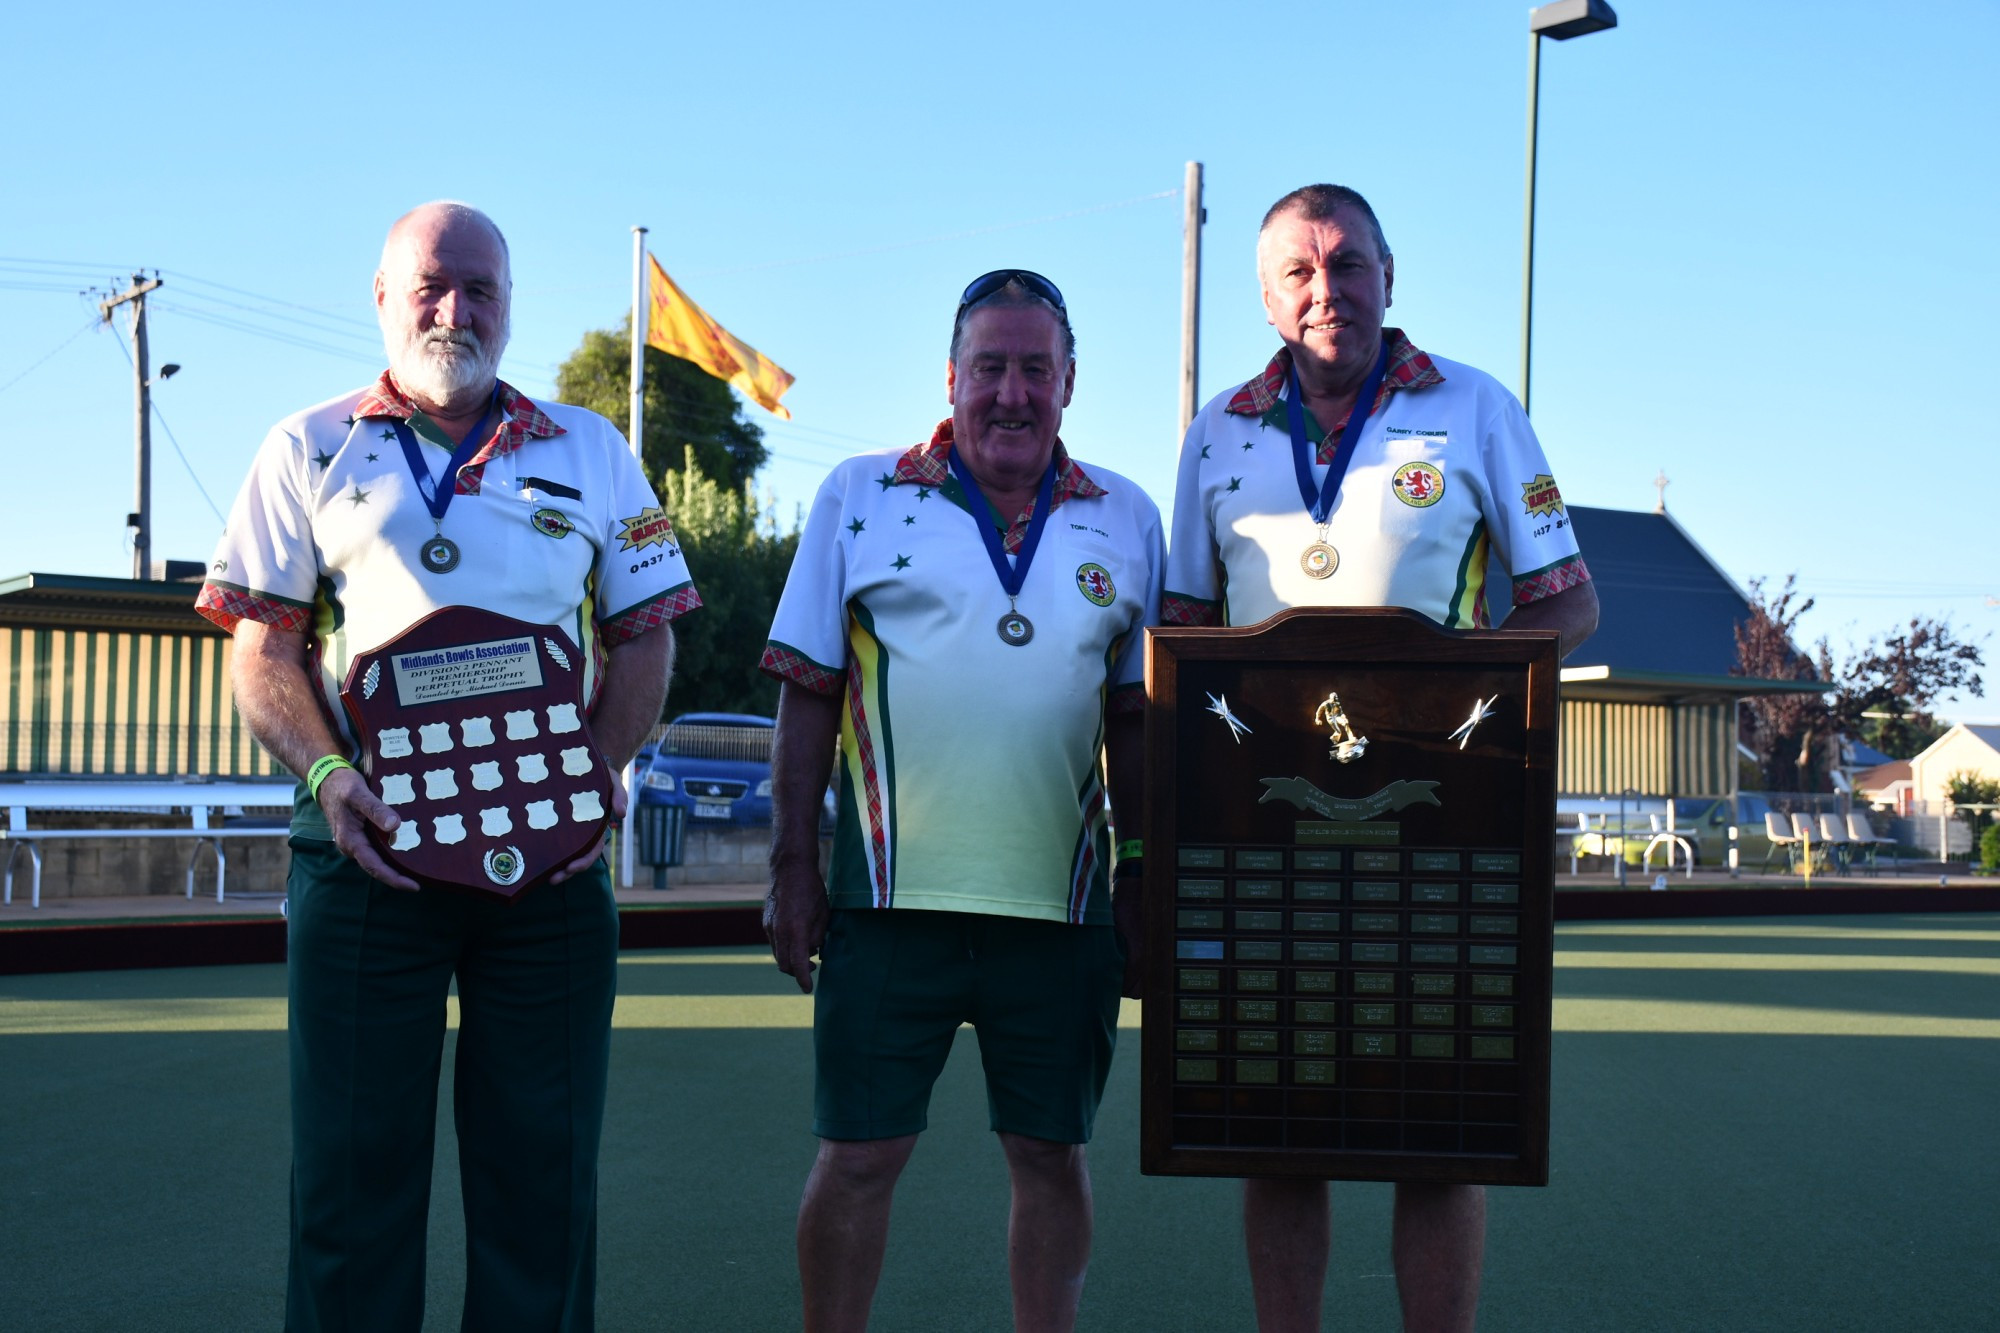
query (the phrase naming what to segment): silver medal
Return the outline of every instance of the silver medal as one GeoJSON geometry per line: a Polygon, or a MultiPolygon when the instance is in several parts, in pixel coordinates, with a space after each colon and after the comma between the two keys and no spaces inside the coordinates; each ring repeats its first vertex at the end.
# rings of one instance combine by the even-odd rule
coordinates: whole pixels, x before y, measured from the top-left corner
{"type": "Polygon", "coordinates": [[[1015,611],[1011,611],[1001,617],[997,625],[997,631],[1001,640],[1011,646],[1024,646],[1032,640],[1034,632],[1032,622],[1025,616],[1015,611]]]}
{"type": "Polygon", "coordinates": [[[431,572],[440,574],[450,572],[458,566],[461,556],[458,546],[451,540],[438,534],[424,544],[420,552],[420,560],[424,567],[431,572]]]}

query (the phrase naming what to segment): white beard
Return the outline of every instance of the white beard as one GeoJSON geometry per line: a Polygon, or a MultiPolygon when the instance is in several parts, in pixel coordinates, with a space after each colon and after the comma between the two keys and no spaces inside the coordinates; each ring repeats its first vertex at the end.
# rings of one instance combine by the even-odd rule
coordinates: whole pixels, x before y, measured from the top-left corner
{"type": "Polygon", "coordinates": [[[485,345],[471,329],[432,329],[419,334],[383,326],[384,342],[396,383],[408,394],[442,408],[469,392],[489,390],[497,378],[497,370],[510,331],[504,319],[497,337],[485,345]]]}

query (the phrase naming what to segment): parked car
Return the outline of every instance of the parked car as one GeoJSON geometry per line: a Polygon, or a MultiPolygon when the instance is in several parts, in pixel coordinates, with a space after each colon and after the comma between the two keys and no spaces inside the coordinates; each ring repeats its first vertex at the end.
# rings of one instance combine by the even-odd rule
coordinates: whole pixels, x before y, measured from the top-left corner
{"type": "MultiPolygon", "coordinates": [[[[636,762],[641,804],[681,806],[691,824],[707,822],[767,826],[771,819],[773,719],[757,715],[726,713],[688,713],[670,721],[659,740],[641,747],[636,762]]],[[[823,797],[822,827],[831,827],[834,805],[831,790],[823,797]]]]}

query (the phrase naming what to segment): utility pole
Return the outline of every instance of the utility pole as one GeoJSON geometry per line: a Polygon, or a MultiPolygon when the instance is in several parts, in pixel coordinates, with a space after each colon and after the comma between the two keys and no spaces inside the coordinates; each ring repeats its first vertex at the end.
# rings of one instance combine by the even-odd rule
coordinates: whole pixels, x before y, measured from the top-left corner
{"type": "Polygon", "coordinates": [[[1184,437],[1198,407],[1198,337],[1201,237],[1205,216],[1203,201],[1203,164],[1191,161],[1186,164],[1184,191],[1184,245],[1179,430],[1184,437]]]}
{"type": "Polygon", "coordinates": [[[649,296],[645,270],[645,238],[649,229],[643,226],[633,226],[633,308],[632,312],[628,411],[630,428],[629,444],[634,456],[643,460],[642,430],[645,363],[644,354],[648,337],[649,296]]]}
{"type": "Polygon", "coordinates": [[[133,579],[150,578],[151,527],[150,516],[150,394],[145,296],[162,285],[160,278],[147,279],[135,272],[127,290],[100,301],[98,307],[107,325],[119,305],[131,304],[134,351],[136,424],[135,449],[136,459],[135,510],[128,515],[127,525],[133,535],[133,579]]]}

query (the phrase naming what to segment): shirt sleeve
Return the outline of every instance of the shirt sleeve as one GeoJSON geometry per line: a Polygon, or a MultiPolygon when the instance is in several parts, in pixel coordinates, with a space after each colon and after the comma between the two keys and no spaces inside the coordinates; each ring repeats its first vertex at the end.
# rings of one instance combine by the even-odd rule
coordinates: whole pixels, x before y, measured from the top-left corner
{"type": "Polygon", "coordinates": [[[630,640],[702,606],[671,522],[621,433],[607,424],[611,502],[604,530],[597,534],[598,559],[592,572],[599,632],[606,647],[630,640]]]}
{"type": "Polygon", "coordinates": [[[1139,537],[1145,560],[1145,580],[1143,608],[1139,620],[1129,632],[1113,665],[1109,698],[1110,711],[1115,714],[1144,711],[1145,629],[1160,624],[1166,557],[1160,516],[1157,507],[1142,495],[1144,519],[1139,537]]]}
{"type": "Polygon", "coordinates": [[[836,470],[821,486],[809,511],[759,666],[766,674],[824,695],[836,694],[846,679],[846,564],[839,536],[843,489],[841,468],[836,470]]]}
{"type": "Polygon", "coordinates": [[[244,619],[303,634],[311,627],[320,571],[311,522],[311,498],[305,475],[304,439],[282,426],[271,430],[256,453],[211,560],[207,578],[196,600],[196,611],[230,632],[244,619]]]}
{"type": "Polygon", "coordinates": [[[1545,455],[1527,417],[1513,396],[1496,387],[1500,402],[1482,438],[1488,498],[1485,520],[1497,554],[1512,580],[1512,605],[1526,605],[1587,581],[1590,576],[1580,556],[1571,521],[1545,455]]]}
{"type": "Polygon", "coordinates": [[[1204,411],[1194,416],[1181,446],[1177,470],[1170,545],[1166,558],[1158,623],[1178,625],[1213,625],[1222,623],[1218,552],[1211,514],[1200,486],[1200,467],[1209,412],[1204,411]]]}

